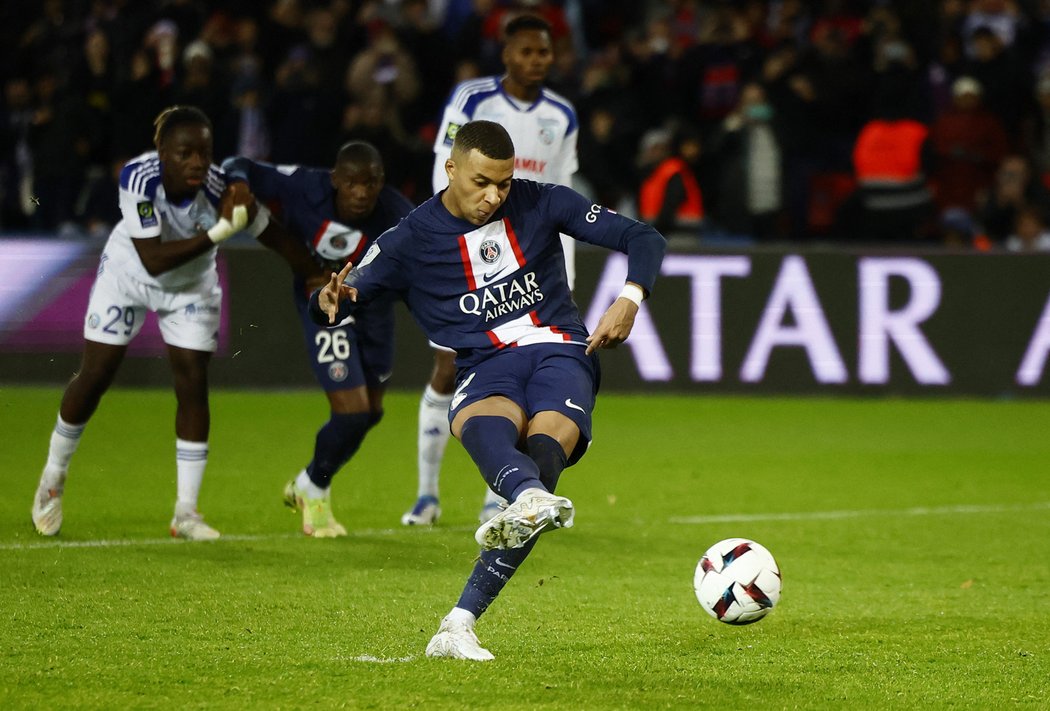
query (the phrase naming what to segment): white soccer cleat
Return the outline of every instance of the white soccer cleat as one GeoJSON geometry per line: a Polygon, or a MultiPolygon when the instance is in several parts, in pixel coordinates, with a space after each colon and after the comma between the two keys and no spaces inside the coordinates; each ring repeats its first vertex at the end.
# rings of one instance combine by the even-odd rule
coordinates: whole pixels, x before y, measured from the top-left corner
{"type": "Polygon", "coordinates": [[[53,536],[59,533],[63,521],[62,502],[62,496],[64,491],[65,473],[57,477],[47,477],[45,473],[42,477],[35,495],[31,512],[35,529],[40,535],[53,536]]]}
{"type": "Polygon", "coordinates": [[[453,621],[446,617],[442,621],[438,631],[432,638],[428,644],[425,652],[427,657],[462,659],[476,661],[489,661],[494,659],[494,655],[486,649],[481,646],[472,626],[462,621],[453,621]]]}
{"type": "Polygon", "coordinates": [[[476,542],[485,550],[516,548],[521,548],[530,540],[544,531],[553,528],[567,528],[573,526],[574,510],[572,502],[564,497],[557,496],[539,488],[531,488],[522,492],[512,504],[479,527],[475,534],[476,542]]]}
{"type": "Polygon", "coordinates": [[[205,523],[202,516],[196,510],[186,513],[177,513],[171,521],[170,530],[171,536],[191,541],[213,541],[219,539],[221,534],[216,530],[205,523]]]}
{"type": "Polygon", "coordinates": [[[408,526],[421,525],[432,525],[436,523],[441,514],[441,509],[439,505],[439,500],[434,496],[426,495],[418,498],[412,509],[402,515],[401,520],[402,525],[408,526]]]}

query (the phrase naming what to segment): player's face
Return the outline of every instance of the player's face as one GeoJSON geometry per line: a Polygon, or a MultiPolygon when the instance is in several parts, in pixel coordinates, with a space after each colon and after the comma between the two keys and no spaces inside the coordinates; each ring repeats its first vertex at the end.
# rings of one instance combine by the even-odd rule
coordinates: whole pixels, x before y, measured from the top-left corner
{"type": "Polygon", "coordinates": [[[338,217],[349,222],[365,219],[371,215],[374,210],[385,179],[382,166],[375,163],[363,163],[352,161],[345,161],[337,164],[331,172],[331,180],[336,193],[336,206],[338,217]]]}
{"type": "Polygon", "coordinates": [[[502,160],[489,158],[473,148],[469,153],[456,152],[446,163],[446,170],[449,180],[449,186],[442,198],[444,204],[453,215],[479,226],[485,224],[506,199],[510,189],[514,166],[514,158],[502,160]]]}
{"type": "Polygon", "coordinates": [[[162,183],[168,195],[178,197],[193,194],[202,187],[212,160],[212,132],[207,126],[200,124],[183,124],[173,128],[160,145],[158,151],[162,166],[162,183]]]}
{"type": "Polygon", "coordinates": [[[502,59],[510,79],[522,87],[537,87],[545,81],[554,59],[550,36],[543,30],[522,30],[509,39],[502,52],[502,59]]]}

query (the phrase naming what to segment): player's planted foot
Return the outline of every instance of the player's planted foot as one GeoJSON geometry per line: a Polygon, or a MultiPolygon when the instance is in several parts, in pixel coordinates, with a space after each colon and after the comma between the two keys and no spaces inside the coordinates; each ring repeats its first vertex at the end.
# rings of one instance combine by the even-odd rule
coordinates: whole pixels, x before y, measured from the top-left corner
{"type": "Polygon", "coordinates": [[[171,522],[170,529],[171,536],[191,541],[210,541],[217,540],[221,534],[216,530],[205,523],[201,514],[195,510],[190,511],[177,511],[171,522]]]}
{"type": "Polygon", "coordinates": [[[294,511],[303,513],[303,533],[308,536],[319,538],[332,538],[346,536],[348,531],[333,517],[330,498],[327,494],[319,498],[309,498],[305,492],[292,479],[284,488],[284,504],[294,511]]]}
{"type": "Polygon", "coordinates": [[[569,499],[552,494],[539,488],[531,488],[522,492],[512,504],[479,527],[474,537],[483,550],[521,548],[530,540],[544,531],[553,528],[567,528],[573,526],[574,512],[573,504],[569,499]]]}
{"type": "Polygon", "coordinates": [[[65,473],[51,477],[45,472],[42,476],[35,495],[31,512],[35,529],[40,535],[53,536],[59,533],[63,521],[62,502],[62,496],[64,491],[65,473]]]}
{"type": "Polygon", "coordinates": [[[494,655],[486,649],[481,646],[472,626],[467,621],[455,620],[446,617],[442,621],[438,631],[429,642],[426,649],[426,657],[440,657],[471,660],[476,661],[488,661],[494,659],[494,655]]]}
{"type": "Polygon", "coordinates": [[[410,526],[417,525],[432,525],[436,523],[441,514],[441,509],[439,505],[439,501],[435,496],[425,495],[419,497],[411,510],[402,515],[401,520],[402,525],[410,526]]]}

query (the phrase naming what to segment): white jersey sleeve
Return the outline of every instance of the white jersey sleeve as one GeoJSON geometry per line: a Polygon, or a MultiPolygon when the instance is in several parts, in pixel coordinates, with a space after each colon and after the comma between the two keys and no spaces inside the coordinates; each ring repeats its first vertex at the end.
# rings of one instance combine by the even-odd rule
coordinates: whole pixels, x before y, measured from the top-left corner
{"type": "Polygon", "coordinates": [[[435,194],[448,186],[448,180],[445,168],[445,162],[450,157],[453,142],[458,129],[471,118],[451,103],[445,107],[439,131],[437,135],[434,147],[434,153],[435,157],[432,176],[433,190],[435,194]]]}
{"type": "Polygon", "coordinates": [[[119,205],[122,215],[122,220],[129,236],[134,239],[159,237],[162,232],[159,213],[153,199],[125,188],[121,187],[119,191],[119,205]]]}

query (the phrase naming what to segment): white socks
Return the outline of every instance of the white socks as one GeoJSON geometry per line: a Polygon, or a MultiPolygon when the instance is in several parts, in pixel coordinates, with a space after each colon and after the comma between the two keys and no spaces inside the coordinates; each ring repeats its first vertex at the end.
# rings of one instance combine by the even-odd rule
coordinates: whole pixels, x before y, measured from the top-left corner
{"type": "Polygon", "coordinates": [[[448,412],[453,394],[442,394],[437,392],[428,384],[425,389],[420,403],[418,425],[418,496],[431,496],[438,497],[440,468],[450,435],[448,412]]]}
{"type": "Polygon", "coordinates": [[[455,607],[448,614],[445,619],[451,622],[456,622],[463,623],[473,630],[476,620],[475,615],[466,609],[455,607]]]}
{"type": "Polygon", "coordinates": [[[306,470],[304,468],[297,477],[295,482],[297,487],[305,493],[307,498],[313,499],[324,498],[328,490],[322,489],[312,482],[306,470]]]}
{"type": "Polygon", "coordinates": [[[208,456],[208,442],[193,442],[177,438],[176,443],[177,491],[176,514],[190,513],[196,511],[198,497],[208,456]]]}
{"type": "Polygon", "coordinates": [[[51,436],[47,460],[44,472],[45,477],[52,479],[64,479],[70,461],[77,448],[82,434],[85,428],[85,424],[77,425],[66,423],[59,414],[51,436]]]}

